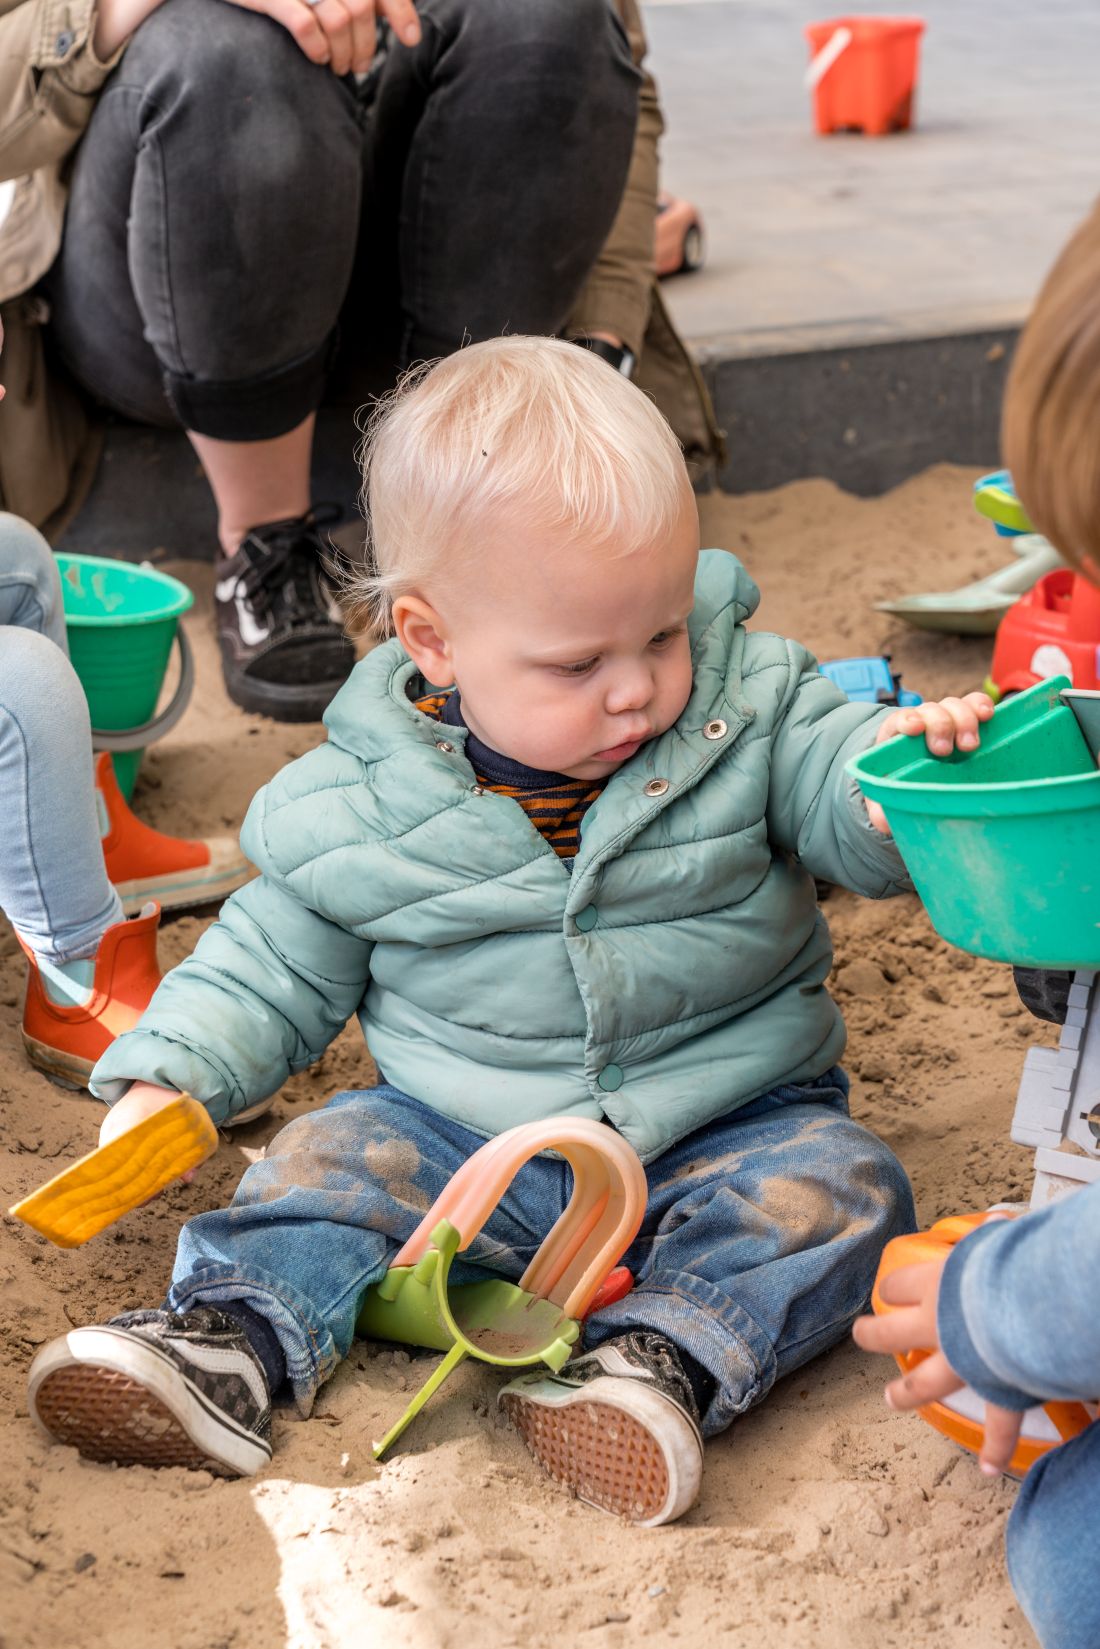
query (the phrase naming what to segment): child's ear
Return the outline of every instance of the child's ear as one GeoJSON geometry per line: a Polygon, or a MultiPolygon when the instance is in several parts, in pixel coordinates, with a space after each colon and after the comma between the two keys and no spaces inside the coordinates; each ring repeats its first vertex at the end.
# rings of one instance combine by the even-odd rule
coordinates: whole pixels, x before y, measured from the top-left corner
{"type": "Polygon", "coordinates": [[[413,595],[402,595],[393,600],[392,619],[395,634],[426,680],[436,687],[447,687],[454,683],[454,674],[450,646],[444,622],[432,606],[420,597],[413,595]]]}

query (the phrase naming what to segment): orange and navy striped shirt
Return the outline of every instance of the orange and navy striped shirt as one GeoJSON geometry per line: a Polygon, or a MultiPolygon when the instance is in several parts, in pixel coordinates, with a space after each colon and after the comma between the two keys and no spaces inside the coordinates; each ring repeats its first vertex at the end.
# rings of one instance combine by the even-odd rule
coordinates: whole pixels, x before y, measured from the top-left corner
{"type": "MultiPolygon", "coordinates": [[[[571,861],[579,853],[581,823],[585,813],[601,794],[607,780],[591,781],[529,768],[492,750],[468,731],[465,752],[481,787],[514,799],[534,826],[562,860],[571,861]]],[[[414,701],[417,709],[435,719],[455,727],[464,727],[457,690],[426,695],[414,701]]]]}

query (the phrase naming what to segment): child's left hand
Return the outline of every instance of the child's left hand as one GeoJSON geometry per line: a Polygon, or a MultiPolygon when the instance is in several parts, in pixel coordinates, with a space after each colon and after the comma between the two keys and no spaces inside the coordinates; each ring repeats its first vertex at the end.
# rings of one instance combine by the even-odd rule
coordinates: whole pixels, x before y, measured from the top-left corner
{"type": "MultiPolygon", "coordinates": [[[[963,698],[951,697],[939,702],[931,701],[893,711],[880,725],[875,743],[881,743],[900,734],[912,736],[924,735],[929,752],[937,756],[948,756],[956,746],[961,750],[974,750],[980,742],[979,725],[993,716],[994,704],[985,692],[973,692],[963,698]]],[[[890,834],[890,829],[880,805],[867,799],[868,815],[873,826],[883,834],[890,834]]]]}
{"type": "MultiPolygon", "coordinates": [[[[905,1412],[942,1399],[965,1385],[938,1346],[937,1305],[945,1259],[900,1268],[884,1280],[879,1291],[884,1303],[901,1308],[882,1316],[866,1316],[855,1321],[852,1338],[865,1351],[892,1354],[921,1349],[933,1352],[910,1372],[886,1384],[885,1401],[890,1408],[905,1412]]],[[[1017,1443],[1023,1417],[1021,1412],[985,1403],[984,1440],[979,1459],[981,1470],[988,1476],[999,1476],[1009,1465],[1017,1443]]]]}

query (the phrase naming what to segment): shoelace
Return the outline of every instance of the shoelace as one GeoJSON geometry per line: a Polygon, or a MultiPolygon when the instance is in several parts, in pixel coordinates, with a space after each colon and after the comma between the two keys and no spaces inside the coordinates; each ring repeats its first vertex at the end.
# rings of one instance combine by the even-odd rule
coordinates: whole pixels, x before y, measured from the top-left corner
{"type": "Polygon", "coordinates": [[[661,1335],[642,1330],[634,1332],[626,1337],[631,1346],[646,1360],[656,1364],[666,1382],[680,1393],[683,1405],[690,1414],[696,1415],[697,1407],[690,1382],[679,1360],[675,1347],[661,1335]]]}
{"type": "Polygon", "coordinates": [[[247,535],[237,553],[246,564],[237,576],[237,585],[259,617],[271,619],[279,628],[293,629],[316,623],[323,592],[320,582],[325,552],[322,529],[339,521],[343,513],[336,504],[319,504],[305,517],[259,529],[247,535]]]}

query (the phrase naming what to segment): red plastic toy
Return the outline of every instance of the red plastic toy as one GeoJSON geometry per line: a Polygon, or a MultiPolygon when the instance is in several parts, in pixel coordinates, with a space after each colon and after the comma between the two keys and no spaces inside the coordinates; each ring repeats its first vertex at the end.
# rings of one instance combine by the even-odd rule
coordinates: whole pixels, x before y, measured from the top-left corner
{"type": "Polygon", "coordinates": [[[995,700],[1057,675],[1068,675],[1076,689],[1100,690],[1100,589],[1062,567],[1042,577],[1033,588],[1008,610],[998,628],[991,670],[984,687],[995,700]]]}
{"type": "Polygon", "coordinates": [[[805,81],[814,94],[814,121],[820,134],[856,130],[875,137],[910,127],[916,82],[920,39],[926,24],[919,17],[846,16],[807,25],[805,31],[813,56],[805,81]]]}

